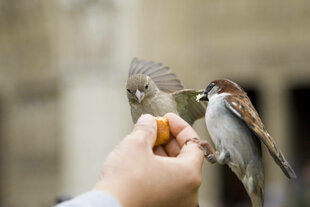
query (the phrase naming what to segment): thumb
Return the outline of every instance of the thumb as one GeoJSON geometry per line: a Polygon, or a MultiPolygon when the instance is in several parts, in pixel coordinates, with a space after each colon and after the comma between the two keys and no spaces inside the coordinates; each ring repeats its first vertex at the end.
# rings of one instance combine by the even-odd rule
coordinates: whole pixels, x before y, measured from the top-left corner
{"type": "Polygon", "coordinates": [[[147,145],[148,148],[152,149],[153,146],[155,142],[157,134],[157,125],[155,120],[153,116],[149,114],[143,114],[138,120],[131,134],[127,136],[129,140],[130,138],[132,142],[137,144],[147,145]]]}

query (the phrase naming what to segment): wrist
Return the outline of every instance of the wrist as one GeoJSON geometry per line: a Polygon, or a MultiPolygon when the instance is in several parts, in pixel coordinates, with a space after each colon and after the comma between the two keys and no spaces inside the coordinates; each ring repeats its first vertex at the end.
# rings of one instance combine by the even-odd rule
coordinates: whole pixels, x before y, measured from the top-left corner
{"type": "Polygon", "coordinates": [[[115,199],[120,203],[122,207],[138,207],[143,206],[143,202],[141,198],[139,197],[139,193],[137,193],[137,187],[128,188],[128,186],[136,186],[134,185],[130,185],[120,182],[106,182],[102,180],[95,185],[95,186],[93,190],[97,191],[101,191],[106,193],[113,197],[115,199]]]}

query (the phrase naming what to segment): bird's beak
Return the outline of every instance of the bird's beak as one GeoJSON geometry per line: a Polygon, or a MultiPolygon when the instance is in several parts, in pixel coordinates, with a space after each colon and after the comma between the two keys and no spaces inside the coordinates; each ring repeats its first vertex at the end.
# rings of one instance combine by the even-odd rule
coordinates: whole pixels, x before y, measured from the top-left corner
{"type": "Polygon", "coordinates": [[[196,97],[196,100],[197,102],[202,101],[208,101],[208,96],[206,91],[205,90],[202,94],[198,94],[196,97]]]}
{"type": "Polygon", "coordinates": [[[143,99],[144,97],[144,92],[140,92],[137,88],[135,95],[137,99],[137,100],[140,104],[143,99]]]}

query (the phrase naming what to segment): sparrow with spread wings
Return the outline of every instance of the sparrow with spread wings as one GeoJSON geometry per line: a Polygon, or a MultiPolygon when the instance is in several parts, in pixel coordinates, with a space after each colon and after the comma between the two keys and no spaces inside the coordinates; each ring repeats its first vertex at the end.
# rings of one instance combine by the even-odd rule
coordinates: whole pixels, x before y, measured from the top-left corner
{"type": "Polygon", "coordinates": [[[203,117],[205,113],[206,103],[198,103],[195,99],[197,95],[203,91],[203,90],[198,91],[190,89],[185,89],[180,81],[175,74],[171,72],[170,68],[159,63],[155,63],[152,61],[137,60],[139,59],[135,58],[131,61],[126,88],[127,90],[127,96],[129,101],[133,123],[135,123],[141,115],[147,113],[156,116],[164,116],[166,113],[171,112],[178,114],[180,116],[191,125],[198,119],[203,117]]]}
{"type": "MultiPolygon", "coordinates": [[[[215,146],[216,151],[213,155],[216,161],[221,164],[227,164],[243,184],[251,200],[253,207],[262,207],[264,202],[263,193],[263,188],[264,176],[262,159],[261,142],[266,146],[275,162],[277,163],[288,178],[296,178],[295,173],[285,158],[273,139],[266,130],[258,114],[252,104],[245,91],[235,83],[229,80],[215,80],[209,84],[204,92],[197,96],[197,101],[209,101],[205,115],[205,119],[209,134],[215,146]]],[[[201,144],[203,147],[203,140],[201,144]]]]}

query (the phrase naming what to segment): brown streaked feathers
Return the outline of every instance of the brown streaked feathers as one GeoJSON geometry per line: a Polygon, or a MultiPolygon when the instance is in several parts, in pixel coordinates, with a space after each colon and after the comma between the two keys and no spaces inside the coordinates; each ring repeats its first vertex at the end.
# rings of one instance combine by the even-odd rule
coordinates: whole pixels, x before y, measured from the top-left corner
{"type": "Polygon", "coordinates": [[[260,118],[257,112],[253,106],[245,91],[241,87],[234,83],[228,80],[217,80],[216,83],[221,89],[220,93],[229,93],[231,94],[225,97],[224,102],[227,108],[231,111],[238,117],[243,120],[256,136],[264,143],[271,155],[275,161],[280,167],[284,173],[288,178],[297,178],[295,173],[288,162],[287,162],[282,153],[271,136],[270,135],[265,128],[263,123],[260,118]],[[232,87],[231,88],[232,84],[238,87],[232,87]]]}

